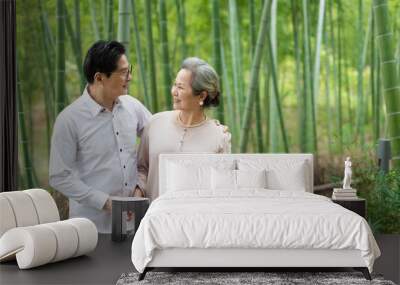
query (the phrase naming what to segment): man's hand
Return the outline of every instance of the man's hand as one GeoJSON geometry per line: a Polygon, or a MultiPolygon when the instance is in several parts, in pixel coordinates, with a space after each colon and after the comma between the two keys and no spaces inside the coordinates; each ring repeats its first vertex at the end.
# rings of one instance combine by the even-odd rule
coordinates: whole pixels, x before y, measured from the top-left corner
{"type": "Polygon", "coordinates": [[[112,202],[110,198],[108,198],[103,207],[103,210],[107,212],[107,213],[111,213],[112,211],[112,202]]]}
{"type": "Polygon", "coordinates": [[[142,189],[138,186],[136,186],[136,187],[132,192],[132,196],[135,197],[144,197],[144,193],[142,189]]]}

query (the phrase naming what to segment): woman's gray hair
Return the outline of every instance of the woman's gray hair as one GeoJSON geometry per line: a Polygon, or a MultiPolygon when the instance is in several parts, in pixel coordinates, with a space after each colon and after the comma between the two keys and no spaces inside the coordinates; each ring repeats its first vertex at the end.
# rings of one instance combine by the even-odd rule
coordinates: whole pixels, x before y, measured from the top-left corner
{"type": "Polygon", "coordinates": [[[191,85],[194,95],[200,95],[201,91],[206,91],[208,95],[204,102],[204,107],[213,106],[218,106],[219,102],[220,90],[219,77],[214,68],[210,66],[207,62],[199,58],[195,57],[189,57],[184,60],[181,65],[181,69],[186,69],[192,72],[192,78],[191,85]]]}

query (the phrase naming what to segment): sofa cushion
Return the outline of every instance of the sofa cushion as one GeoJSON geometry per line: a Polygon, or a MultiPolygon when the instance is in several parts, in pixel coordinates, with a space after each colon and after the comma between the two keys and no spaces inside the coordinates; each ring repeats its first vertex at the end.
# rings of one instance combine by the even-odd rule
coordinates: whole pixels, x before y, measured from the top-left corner
{"type": "Polygon", "coordinates": [[[82,255],[91,251],[96,247],[98,239],[98,235],[96,227],[92,221],[84,218],[76,218],[47,224],[43,224],[25,227],[19,227],[8,230],[0,239],[0,261],[4,261],[16,258],[20,269],[27,269],[43,265],[47,263],[60,261],[65,259],[82,255]]]}

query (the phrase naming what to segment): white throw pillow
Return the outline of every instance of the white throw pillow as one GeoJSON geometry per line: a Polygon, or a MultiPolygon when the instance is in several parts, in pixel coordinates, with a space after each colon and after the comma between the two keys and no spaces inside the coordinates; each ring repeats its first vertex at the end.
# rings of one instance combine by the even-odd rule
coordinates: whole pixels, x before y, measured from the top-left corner
{"type": "Polygon", "coordinates": [[[213,190],[237,190],[243,188],[267,188],[267,183],[266,170],[236,170],[220,169],[212,168],[211,173],[211,181],[213,190]]]}
{"type": "Polygon", "coordinates": [[[229,190],[236,190],[236,170],[226,169],[220,169],[212,168],[211,173],[211,178],[212,184],[211,188],[214,190],[222,189],[229,190]]]}
{"type": "Polygon", "coordinates": [[[171,163],[168,164],[167,191],[182,191],[191,190],[206,189],[210,189],[211,186],[210,167],[192,166],[186,166],[182,164],[171,163]]]}
{"type": "Polygon", "coordinates": [[[309,163],[305,160],[285,160],[281,159],[273,160],[251,159],[241,159],[237,161],[239,170],[259,170],[266,169],[267,173],[267,188],[275,190],[304,191],[309,187],[310,182],[308,181],[309,173],[309,163]]]}
{"type": "Polygon", "coordinates": [[[304,163],[294,165],[288,172],[277,169],[271,169],[267,171],[267,175],[268,187],[269,189],[280,190],[297,191],[301,191],[305,192],[307,187],[306,172],[306,168],[304,163]]]}
{"type": "Polygon", "coordinates": [[[237,180],[237,188],[267,188],[267,171],[264,169],[260,170],[236,170],[237,180]]]}

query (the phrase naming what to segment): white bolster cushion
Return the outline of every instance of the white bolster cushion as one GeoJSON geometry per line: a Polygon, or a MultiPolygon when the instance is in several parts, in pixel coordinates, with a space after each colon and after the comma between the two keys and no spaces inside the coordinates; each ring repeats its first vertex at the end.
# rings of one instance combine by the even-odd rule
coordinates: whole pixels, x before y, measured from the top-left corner
{"type": "Polygon", "coordinates": [[[8,199],[1,195],[0,196],[0,237],[6,232],[10,229],[15,228],[16,226],[16,222],[13,210],[8,199]]]}
{"type": "Polygon", "coordinates": [[[13,228],[5,233],[0,239],[0,261],[10,260],[16,257],[18,265],[20,269],[26,269],[36,267],[47,263],[54,262],[85,254],[95,249],[98,239],[98,235],[96,227],[92,221],[84,218],[76,218],[68,220],[26,227],[13,228]]]}
{"type": "Polygon", "coordinates": [[[40,189],[30,189],[23,191],[18,191],[4,192],[0,193],[0,211],[1,215],[0,228],[0,237],[7,231],[12,228],[17,227],[32,226],[38,224],[60,221],[59,213],[55,202],[51,195],[46,190],[40,189]]]}
{"type": "Polygon", "coordinates": [[[4,192],[0,194],[6,198],[9,202],[14,214],[17,227],[31,226],[39,223],[38,218],[35,207],[32,200],[28,194],[24,193],[24,191],[15,191],[11,192],[4,192]]]}
{"type": "Polygon", "coordinates": [[[39,220],[39,224],[55,222],[60,220],[58,209],[55,202],[53,198],[48,191],[41,189],[31,189],[23,191],[23,192],[29,195],[33,202],[36,209],[36,211],[39,220]]]}
{"type": "Polygon", "coordinates": [[[57,245],[54,233],[48,228],[41,225],[34,226],[14,228],[6,232],[0,239],[0,261],[11,260],[16,257],[18,265],[20,269],[26,269],[42,265],[51,262],[56,252],[57,245]]]}
{"type": "Polygon", "coordinates": [[[87,253],[95,249],[97,245],[98,239],[98,233],[97,228],[93,222],[88,219],[84,218],[72,218],[74,219],[65,220],[66,223],[68,223],[74,227],[78,234],[78,247],[75,253],[74,257],[82,255],[87,253]]]}

